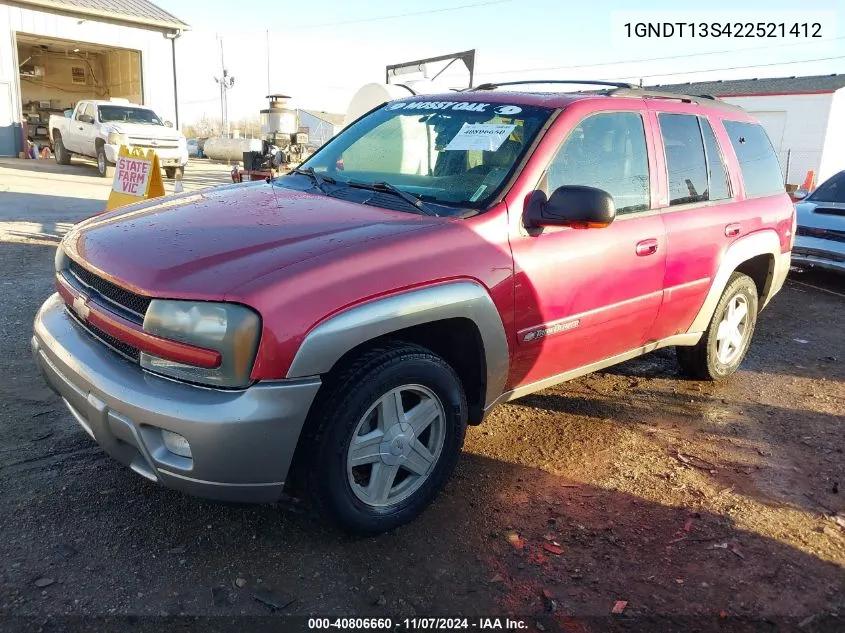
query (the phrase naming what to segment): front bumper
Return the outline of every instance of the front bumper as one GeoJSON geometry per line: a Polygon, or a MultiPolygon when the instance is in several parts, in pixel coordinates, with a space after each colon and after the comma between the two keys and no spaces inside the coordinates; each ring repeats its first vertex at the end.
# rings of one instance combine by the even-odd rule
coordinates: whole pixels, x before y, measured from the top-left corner
{"type": "Polygon", "coordinates": [[[113,352],[79,325],[67,312],[58,293],[48,299],[36,315],[32,343],[33,354],[48,384],[60,395],[77,421],[111,456],[143,476],[165,486],[197,496],[237,502],[267,502],[279,498],[307,413],[321,383],[318,378],[259,383],[245,390],[229,391],[198,387],[155,376],[113,352]],[[162,439],[162,428],[183,435],[191,446],[192,458],[181,457],[167,450],[162,439]]]}
{"type": "MultiPolygon", "coordinates": [[[[169,148],[165,149],[155,149],[155,153],[159,157],[160,167],[174,167],[179,166],[183,167],[187,164],[189,157],[187,148],[169,148]]],[[[104,144],[104,150],[107,160],[111,163],[116,163],[119,153],[120,145],[104,144]]]]}
{"type": "Polygon", "coordinates": [[[792,253],[792,260],[794,265],[815,267],[840,272],[845,272],[845,243],[827,239],[802,235],[797,237],[792,253]]]}

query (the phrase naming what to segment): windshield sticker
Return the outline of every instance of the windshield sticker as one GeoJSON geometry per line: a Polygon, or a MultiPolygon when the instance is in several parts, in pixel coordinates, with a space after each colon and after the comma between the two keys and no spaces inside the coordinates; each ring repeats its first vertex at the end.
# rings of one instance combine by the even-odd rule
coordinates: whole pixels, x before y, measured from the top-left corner
{"type": "Polygon", "coordinates": [[[522,112],[522,108],[514,105],[501,105],[493,107],[495,104],[486,103],[464,102],[440,101],[413,101],[407,102],[402,101],[390,103],[386,107],[387,110],[445,110],[460,111],[483,112],[494,112],[501,115],[513,115],[522,112]]]}
{"type": "Polygon", "coordinates": [[[481,184],[477,189],[470,199],[470,202],[476,202],[481,196],[487,188],[487,184],[481,184]]]}
{"type": "Polygon", "coordinates": [[[516,126],[512,124],[485,124],[465,123],[445,148],[446,151],[465,150],[472,150],[497,151],[514,130],[516,126]]]}

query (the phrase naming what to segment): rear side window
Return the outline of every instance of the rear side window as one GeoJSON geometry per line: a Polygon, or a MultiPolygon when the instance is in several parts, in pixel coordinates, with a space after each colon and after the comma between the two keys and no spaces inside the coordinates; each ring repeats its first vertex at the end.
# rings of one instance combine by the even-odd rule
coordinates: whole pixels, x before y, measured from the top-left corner
{"type": "Polygon", "coordinates": [[[701,132],[697,116],[680,114],[659,114],[659,122],[667,163],[669,198],[670,206],[702,202],[709,200],[707,162],[701,132]]]}
{"type": "Polygon", "coordinates": [[[700,117],[701,129],[705,146],[708,169],[709,183],[709,200],[723,200],[730,197],[730,192],[728,183],[727,174],[722,155],[717,140],[710,124],[706,119],[700,117]]]}
{"type": "Polygon", "coordinates": [[[614,200],[617,215],[647,210],[650,206],[648,156],[642,117],[635,112],[608,112],[592,115],[581,121],[565,140],[552,161],[547,172],[547,188],[549,193],[564,185],[583,185],[601,189],[611,194],[614,200]]]}
{"type": "Polygon", "coordinates": [[[743,122],[723,121],[740,166],[747,197],[756,197],[779,194],[785,191],[779,163],[771,143],[764,129],[758,124],[743,122]]]}

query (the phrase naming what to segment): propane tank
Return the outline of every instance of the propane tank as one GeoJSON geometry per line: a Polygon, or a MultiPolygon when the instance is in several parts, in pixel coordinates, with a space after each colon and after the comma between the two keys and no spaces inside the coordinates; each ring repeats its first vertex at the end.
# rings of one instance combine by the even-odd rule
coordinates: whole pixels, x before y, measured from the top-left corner
{"type": "Polygon", "coordinates": [[[405,82],[401,84],[369,83],[363,86],[353,95],[346,112],[344,119],[344,127],[358,118],[374,108],[385,102],[416,95],[442,93],[452,91],[449,87],[444,84],[425,79],[419,79],[405,82]]]}

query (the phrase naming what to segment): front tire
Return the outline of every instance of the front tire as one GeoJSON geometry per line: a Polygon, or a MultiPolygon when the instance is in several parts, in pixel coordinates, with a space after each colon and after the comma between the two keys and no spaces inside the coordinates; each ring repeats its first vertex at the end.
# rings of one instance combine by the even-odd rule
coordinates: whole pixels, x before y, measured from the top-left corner
{"type": "Polygon", "coordinates": [[[99,177],[108,178],[113,177],[115,168],[113,164],[108,161],[105,154],[104,146],[100,145],[97,149],[97,169],[99,177]]]}
{"type": "Polygon", "coordinates": [[[750,277],[735,271],[731,276],[706,330],[697,345],[690,347],[676,347],[677,357],[683,373],[693,378],[716,381],[725,379],[736,371],[742,362],[748,350],[756,324],[758,309],[758,294],[756,285],[750,277]]]}
{"type": "Polygon", "coordinates": [[[336,376],[329,375],[322,403],[316,411],[297,461],[297,468],[318,508],[341,527],[356,534],[373,534],[390,530],[415,518],[432,502],[454,469],[464,441],[468,414],[465,395],[458,375],[442,358],[421,346],[397,343],[371,350],[336,376]]]}

